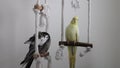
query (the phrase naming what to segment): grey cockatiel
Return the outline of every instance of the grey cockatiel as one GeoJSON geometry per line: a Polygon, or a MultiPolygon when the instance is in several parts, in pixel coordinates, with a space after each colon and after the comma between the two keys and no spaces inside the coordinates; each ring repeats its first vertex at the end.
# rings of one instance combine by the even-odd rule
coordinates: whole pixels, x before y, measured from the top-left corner
{"type": "MultiPolygon", "coordinates": [[[[33,55],[35,52],[35,35],[33,35],[33,36],[28,39],[30,40],[28,40],[23,44],[28,44],[29,43],[30,44],[28,53],[27,54],[23,61],[19,64],[21,65],[25,65],[25,68],[30,68],[32,63],[34,59],[33,55]]],[[[48,51],[48,50],[50,46],[51,40],[50,35],[46,32],[39,32],[39,36],[38,37],[40,42],[38,46],[39,50],[39,53],[42,54],[48,51]]]]}

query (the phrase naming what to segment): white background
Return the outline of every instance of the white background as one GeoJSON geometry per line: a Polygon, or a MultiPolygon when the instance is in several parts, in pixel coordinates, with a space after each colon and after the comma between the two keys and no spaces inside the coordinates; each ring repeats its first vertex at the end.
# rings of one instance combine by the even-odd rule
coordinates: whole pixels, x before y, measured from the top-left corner
{"type": "MultiPolygon", "coordinates": [[[[90,42],[94,44],[94,47],[91,52],[87,54],[82,58],[79,57],[79,53],[81,48],[78,48],[76,66],[76,68],[119,68],[120,66],[120,44],[120,26],[119,28],[120,22],[119,24],[120,18],[120,6],[119,8],[120,1],[118,0],[91,0],[91,19],[90,38],[90,42]]],[[[29,37],[33,35],[34,31],[34,13],[32,9],[34,4],[35,4],[36,0],[0,0],[0,68],[20,68],[20,62],[22,61],[26,54],[28,50],[28,45],[23,44],[29,37]]],[[[68,56],[67,49],[66,47],[64,50],[64,56],[62,61],[59,61],[55,60],[55,53],[58,48],[58,41],[59,41],[61,37],[60,38],[61,31],[60,33],[61,25],[60,27],[61,21],[61,0],[48,0],[48,2],[50,6],[49,25],[49,29],[48,32],[50,33],[52,40],[51,46],[49,50],[51,55],[52,55],[52,64],[53,62],[52,68],[69,68],[67,56],[68,56]]],[[[75,11],[71,8],[70,3],[71,0],[65,0],[65,15],[64,13],[65,19],[65,27],[68,25],[73,16],[77,15],[78,16],[79,16],[80,41],[85,42],[87,41],[87,7],[87,1],[85,0],[80,0],[80,4],[81,8],[80,9],[75,11]]],[[[32,68],[35,68],[35,63],[33,63],[32,68]]],[[[46,62],[45,60],[45,64],[46,66],[46,62]]]]}

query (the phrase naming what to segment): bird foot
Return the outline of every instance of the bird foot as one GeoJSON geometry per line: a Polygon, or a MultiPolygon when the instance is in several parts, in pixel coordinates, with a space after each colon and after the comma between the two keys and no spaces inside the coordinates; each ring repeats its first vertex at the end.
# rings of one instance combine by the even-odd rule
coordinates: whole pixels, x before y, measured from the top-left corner
{"type": "Polygon", "coordinates": [[[49,56],[49,52],[46,52],[39,55],[42,57],[44,57],[49,56]]]}
{"type": "Polygon", "coordinates": [[[40,56],[39,53],[35,53],[34,52],[33,57],[36,59],[40,56]]]}

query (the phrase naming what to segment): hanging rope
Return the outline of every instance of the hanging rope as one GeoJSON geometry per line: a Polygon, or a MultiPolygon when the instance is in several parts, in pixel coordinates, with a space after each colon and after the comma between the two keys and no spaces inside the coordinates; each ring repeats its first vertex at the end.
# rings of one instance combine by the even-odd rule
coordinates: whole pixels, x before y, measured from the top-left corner
{"type": "Polygon", "coordinates": [[[34,8],[35,16],[35,45],[36,49],[35,49],[37,54],[38,52],[39,54],[38,49],[38,25],[37,21],[38,23],[38,18],[39,10],[35,10],[34,8]]]}
{"type": "Polygon", "coordinates": [[[45,0],[44,0],[46,5],[46,3],[48,2],[45,0]]]}
{"type": "MultiPolygon", "coordinates": [[[[64,0],[62,0],[61,5],[62,5],[61,10],[61,41],[64,41],[64,0]]],[[[62,44],[56,52],[56,54],[55,59],[58,60],[62,59],[63,55],[63,50],[64,46],[62,44]]]]}
{"type": "MultiPolygon", "coordinates": [[[[87,43],[90,43],[90,0],[86,0],[88,1],[88,24],[87,27],[88,25],[87,32],[87,43]]],[[[91,47],[86,47],[86,50],[82,53],[80,53],[80,57],[82,57],[87,53],[91,51],[91,47]]]]}
{"type": "Polygon", "coordinates": [[[65,40],[64,39],[64,0],[62,0],[62,4],[61,11],[61,41],[65,40]]]}
{"type": "Polygon", "coordinates": [[[39,0],[37,0],[36,4],[39,4],[39,0]]]}
{"type": "Polygon", "coordinates": [[[88,31],[87,37],[87,41],[89,44],[90,40],[90,0],[88,0],[88,26],[87,33],[88,31]]]}

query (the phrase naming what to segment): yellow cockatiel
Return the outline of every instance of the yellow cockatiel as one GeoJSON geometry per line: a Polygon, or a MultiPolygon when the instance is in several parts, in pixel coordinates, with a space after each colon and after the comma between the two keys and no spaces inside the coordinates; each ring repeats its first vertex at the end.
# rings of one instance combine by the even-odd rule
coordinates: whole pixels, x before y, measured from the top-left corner
{"type": "MultiPolygon", "coordinates": [[[[74,16],[72,20],[66,29],[66,40],[67,42],[71,41],[78,42],[79,40],[79,33],[78,22],[78,18],[76,15],[75,18],[74,16]]],[[[69,64],[70,68],[75,68],[76,56],[77,46],[76,48],[73,44],[73,46],[68,46],[69,60],[69,64]]]]}

